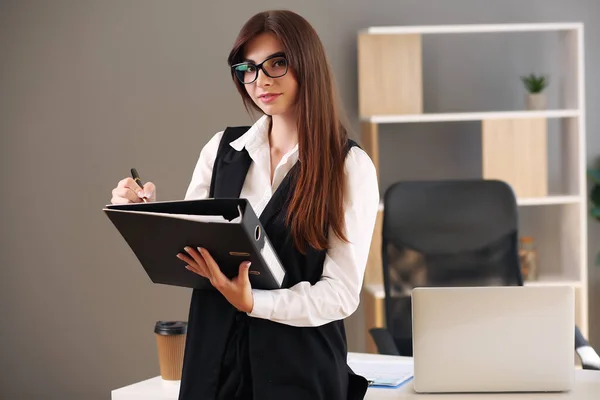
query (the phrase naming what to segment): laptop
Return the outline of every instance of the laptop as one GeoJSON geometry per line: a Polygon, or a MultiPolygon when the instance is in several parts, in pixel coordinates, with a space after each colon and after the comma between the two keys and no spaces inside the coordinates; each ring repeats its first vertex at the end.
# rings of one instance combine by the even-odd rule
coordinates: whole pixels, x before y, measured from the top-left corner
{"type": "Polygon", "coordinates": [[[415,288],[412,292],[414,378],[414,390],[419,393],[519,392],[547,392],[570,391],[573,386],[575,370],[574,337],[574,288],[567,286],[507,287],[415,288]]]}

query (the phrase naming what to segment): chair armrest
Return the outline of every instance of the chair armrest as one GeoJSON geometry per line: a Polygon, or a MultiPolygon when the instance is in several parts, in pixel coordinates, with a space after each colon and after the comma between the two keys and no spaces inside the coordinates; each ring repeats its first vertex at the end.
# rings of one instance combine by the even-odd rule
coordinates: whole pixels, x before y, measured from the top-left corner
{"type": "Polygon", "coordinates": [[[378,350],[379,354],[390,355],[400,355],[397,348],[393,338],[389,331],[384,328],[370,328],[369,332],[375,343],[378,350]]]}
{"type": "Polygon", "coordinates": [[[580,330],[576,325],[575,328],[575,349],[577,349],[584,346],[589,346],[588,342],[582,334],[580,330]]]}
{"type": "Polygon", "coordinates": [[[584,338],[580,331],[576,325],[575,330],[575,349],[577,353],[581,360],[583,369],[596,370],[600,370],[600,357],[593,348],[589,345],[588,341],[584,338]]]}
{"type": "Polygon", "coordinates": [[[575,350],[579,356],[581,360],[582,366],[583,369],[594,370],[600,370],[600,356],[596,352],[591,346],[583,346],[575,350]]]}

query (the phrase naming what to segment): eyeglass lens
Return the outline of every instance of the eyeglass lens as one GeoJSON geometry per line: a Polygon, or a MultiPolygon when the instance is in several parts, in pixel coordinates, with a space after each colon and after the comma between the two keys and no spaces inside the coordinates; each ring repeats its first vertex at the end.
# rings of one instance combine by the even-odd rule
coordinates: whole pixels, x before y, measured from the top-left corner
{"type": "Polygon", "coordinates": [[[275,57],[267,60],[258,66],[250,62],[237,65],[234,69],[237,78],[243,83],[251,83],[257,79],[259,66],[261,67],[264,73],[271,78],[277,78],[286,74],[288,69],[287,60],[283,57],[275,57]]]}

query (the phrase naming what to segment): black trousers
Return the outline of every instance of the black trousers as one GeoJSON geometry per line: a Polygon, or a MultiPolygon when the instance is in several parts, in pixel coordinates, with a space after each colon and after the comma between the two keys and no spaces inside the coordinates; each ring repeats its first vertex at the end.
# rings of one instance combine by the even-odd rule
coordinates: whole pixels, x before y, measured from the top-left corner
{"type": "Polygon", "coordinates": [[[251,373],[248,340],[248,321],[249,317],[244,312],[238,312],[228,338],[220,374],[217,395],[217,400],[253,400],[252,387],[252,378],[251,373]]]}
{"type": "MultiPolygon", "coordinates": [[[[220,371],[216,400],[253,400],[253,384],[250,364],[249,345],[249,324],[250,318],[244,313],[238,312],[235,317],[235,321],[229,333],[220,371]]],[[[352,374],[349,375],[348,400],[356,400],[363,399],[367,390],[367,380],[363,377],[352,374]]],[[[298,398],[298,393],[296,393],[294,398],[298,398]]]]}

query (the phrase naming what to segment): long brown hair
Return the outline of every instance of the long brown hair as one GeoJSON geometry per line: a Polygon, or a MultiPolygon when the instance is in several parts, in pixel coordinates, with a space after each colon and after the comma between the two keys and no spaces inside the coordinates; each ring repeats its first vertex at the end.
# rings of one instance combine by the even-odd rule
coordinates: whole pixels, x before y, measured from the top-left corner
{"type": "MultiPolygon", "coordinates": [[[[296,188],[289,202],[286,220],[291,229],[295,245],[300,251],[304,252],[307,244],[318,250],[327,249],[327,226],[341,239],[347,242],[344,220],[344,161],[348,135],[342,119],[333,77],[322,43],[313,27],[302,17],[290,11],[282,10],[262,12],[254,16],[242,27],[228,58],[229,66],[243,61],[245,44],[262,33],[273,33],[282,44],[291,70],[295,75],[299,87],[295,105],[297,118],[299,157],[296,188]]],[[[260,110],[248,95],[243,85],[231,74],[248,110],[260,110]]]]}

